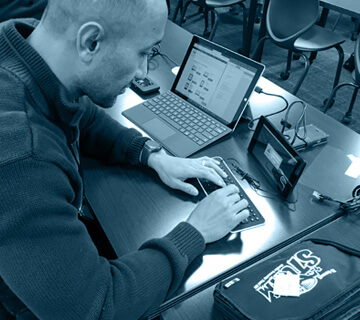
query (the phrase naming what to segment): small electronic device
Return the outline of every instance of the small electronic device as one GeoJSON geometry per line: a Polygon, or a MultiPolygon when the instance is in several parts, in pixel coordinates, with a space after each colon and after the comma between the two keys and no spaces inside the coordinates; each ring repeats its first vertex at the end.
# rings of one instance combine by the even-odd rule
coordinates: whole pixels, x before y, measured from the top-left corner
{"type": "MultiPolygon", "coordinates": [[[[226,185],[234,184],[240,189],[239,194],[241,199],[245,199],[248,201],[248,205],[247,210],[248,208],[250,214],[249,217],[242,221],[230,232],[236,233],[252,228],[263,225],[265,220],[247,195],[244,191],[239,182],[224,160],[220,157],[214,157],[215,160],[219,161],[220,165],[219,165],[222,170],[227,174],[227,178],[224,179],[226,185]]],[[[198,179],[199,184],[206,195],[208,195],[212,192],[220,188],[219,186],[215,184],[208,180],[202,179],[198,179]]]]}
{"type": "Polygon", "coordinates": [[[131,85],[134,90],[138,90],[143,94],[147,94],[155,92],[159,90],[160,88],[160,86],[154,81],[148,77],[143,78],[145,79],[133,79],[132,83],[131,85]]]}
{"type": "Polygon", "coordinates": [[[291,144],[295,150],[300,151],[309,148],[324,144],[328,141],[329,135],[314,125],[312,124],[306,126],[306,130],[304,132],[304,127],[300,127],[297,134],[299,136],[294,139],[295,129],[286,130],[283,134],[285,137],[291,144]]]}
{"type": "Polygon", "coordinates": [[[281,196],[286,199],[290,195],[306,165],[305,161],[300,156],[296,151],[277,129],[263,116],[261,116],[248,148],[249,153],[253,157],[268,180],[274,185],[281,196]]]}

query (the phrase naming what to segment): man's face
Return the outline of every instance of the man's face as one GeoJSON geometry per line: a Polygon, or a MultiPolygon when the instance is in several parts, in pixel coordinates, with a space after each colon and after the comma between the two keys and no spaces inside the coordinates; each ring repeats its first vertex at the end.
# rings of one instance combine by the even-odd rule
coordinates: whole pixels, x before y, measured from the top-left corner
{"type": "Polygon", "coordinates": [[[82,87],[83,93],[90,97],[93,102],[103,107],[108,108],[113,106],[118,95],[124,92],[134,78],[144,78],[147,73],[147,58],[153,46],[160,42],[163,36],[167,15],[156,13],[150,15],[144,16],[144,20],[136,22],[130,32],[120,39],[112,38],[103,43],[101,54],[91,70],[82,79],[82,87]]]}

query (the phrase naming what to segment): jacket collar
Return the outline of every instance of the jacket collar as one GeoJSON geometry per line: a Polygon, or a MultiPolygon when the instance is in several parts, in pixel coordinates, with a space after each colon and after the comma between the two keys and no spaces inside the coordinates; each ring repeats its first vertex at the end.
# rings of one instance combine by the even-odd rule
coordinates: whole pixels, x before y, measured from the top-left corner
{"type": "Polygon", "coordinates": [[[3,25],[1,38],[3,37],[7,46],[8,52],[10,52],[16,62],[7,67],[22,79],[33,94],[33,98],[37,101],[37,106],[43,114],[53,121],[60,121],[71,126],[77,126],[86,107],[86,103],[91,103],[89,99],[80,98],[79,101],[73,102],[69,101],[66,97],[66,89],[52,71],[40,55],[36,51],[33,47],[29,45],[26,39],[34,29],[38,22],[36,19],[25,19],[21,20],[14,20],[3,25]]]}

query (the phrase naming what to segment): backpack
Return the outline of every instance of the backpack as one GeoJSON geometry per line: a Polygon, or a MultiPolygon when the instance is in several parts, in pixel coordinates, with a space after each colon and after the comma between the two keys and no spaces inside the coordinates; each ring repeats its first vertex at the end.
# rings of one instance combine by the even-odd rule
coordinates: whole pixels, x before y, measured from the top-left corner
{"type": "MultiPolygon", "coordinates": [[[[214,292],[215,307],[219,308],[225,319],[283,320],[312,319],[341,320],[360,319],[360,250],[326,239],[310,238],[289,246],[281,251],[240,272],[216,285],[214,292]],[[279,274],[287,274],[287,273],[299,275],[299,296],[286,296],[274,294],[275,278],[279,274]]],[[[358,237],[360,237],[360,231],[355,229],[358,237]]]]}

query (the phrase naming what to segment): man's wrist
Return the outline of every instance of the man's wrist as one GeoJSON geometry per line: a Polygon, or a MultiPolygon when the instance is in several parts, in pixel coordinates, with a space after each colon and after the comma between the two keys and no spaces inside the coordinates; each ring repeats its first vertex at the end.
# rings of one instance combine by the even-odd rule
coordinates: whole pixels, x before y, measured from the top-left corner
{"type": "Polygon", "coordinates": [[[164,156],[168,155],[167,154],[164,149],[161,149],[160,151],[154,152],[149,155],[147,164],[148,166],[156,171],[156,167],[157,169],[160,165],[161,160],[164,156]]]}
{"type": "Polygon", "coordinates": [[[149,166],[149,157],[154,153],[155,153],[159,152],[162,148],[162,146],[157,142],[153,140],[147,140],[144,144],[140,154],[140,162],[145,165],[149,166]]]}

